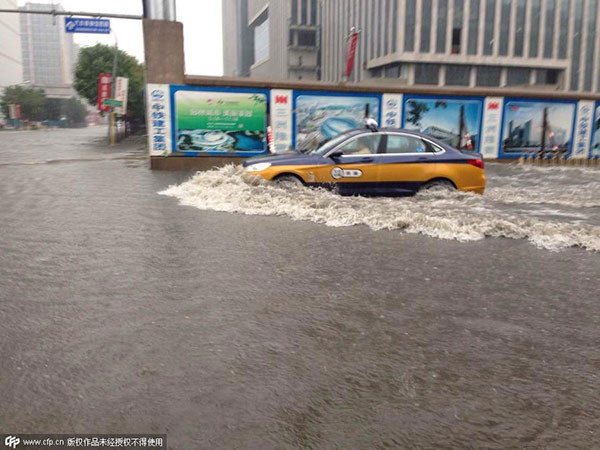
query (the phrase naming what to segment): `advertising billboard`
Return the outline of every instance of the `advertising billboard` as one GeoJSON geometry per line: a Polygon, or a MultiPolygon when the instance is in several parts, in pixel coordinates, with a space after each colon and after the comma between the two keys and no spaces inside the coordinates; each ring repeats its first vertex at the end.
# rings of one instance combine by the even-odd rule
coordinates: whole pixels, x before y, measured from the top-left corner
{"type": "Polygon", "coordinates": [[[558,100],[550,101],[543,100],[505,99],[502,138],[500,146],[500,157],[518,157],[529,154],[570,154],[572,139],[575,117],[576,101],[562,101],[558,100]]]}
{"type": "Polygon", "coordinates": [[[175,152],[184,152],[188,155],[201,154],[225,154],[241,156],[252,156],[268,152],[266,131],[267,119],[268,96],[266,92],[238,92],[230,90],[223,91],[172,87],[172,98],[174,114],[174,128],[175,152]]]}
{"type": "Polygon", "coordinates": [[[380,122],[380,95],[374,94],[359,95],[353,94],[344,94],[340,95],[327,93],[303,92],[296,92],[294,99],[295,121],[295,150],[305,150],[317,148],[320,144],[345,131],[363,126],[363,119],[368,116],[380,122]]]}
{"type": "Polygon", "coordinates": [[[483,99],[475,97],[420,96],[405,96],[402,126],[407,129],[417,130],[459,149],[480,151],[480,141],[483,105],[483,99]]]}
{"type": "Polygon", "coordinates": [[[595,112],[593,121],[592,132],[592,140],[590,154],[590,158],[600,158],[600,102],[596,102],[595,107],[595,112]]]}

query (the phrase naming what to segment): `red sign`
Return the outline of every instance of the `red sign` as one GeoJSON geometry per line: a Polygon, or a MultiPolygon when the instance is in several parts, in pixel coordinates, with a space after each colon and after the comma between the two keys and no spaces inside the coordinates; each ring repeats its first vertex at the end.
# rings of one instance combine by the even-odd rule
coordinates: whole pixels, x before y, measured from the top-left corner
{"type": "Polygon", "coordinates": [[[275,98],[275,103],[277,104],[281,103],[283,104],[287,104],[288,100],[288,96],[282,95],[276,95],[275,98]]]}
{"type": "Polygon", "coordinates": [[[499,107],[499,103],[497,102],[490,102],[488,106],[488,109],[491,110],[497,110],[499,107]]]}
{"type": "Polygon", "coordinates": [[[111,75],[109,74],[100,73],[98,83],[98,93],[97,98],[98,102],[97,107],[99,111],[106,112],[110,111],[110,107],[103,104],[104,99],[108,99],[111,98],[111,75]]]}
{"type": "Polygon", "coordinates": [[[344,73],[345,76],[348,77],[351,75],[353,69],[356,51],[358,39],[358,34],[359,33],[355,32],[351,34],[350,39],[346,64],[346,69],[344,73]]]}

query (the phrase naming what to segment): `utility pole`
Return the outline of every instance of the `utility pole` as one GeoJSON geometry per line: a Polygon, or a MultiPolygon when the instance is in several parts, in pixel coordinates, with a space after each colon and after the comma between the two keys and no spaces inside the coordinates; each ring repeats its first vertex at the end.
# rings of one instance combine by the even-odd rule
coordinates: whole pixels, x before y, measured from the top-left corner
{"type": "MultiPolygon", "coordinates": [[[[118,53],[118,43],[117,36],[113,29],[111,29],[115,37],[115,41],[113,63],[112,73],[111,80],[111,98],[114,99],[116,95],[116,81],[118,53]]],[[[109,140],[111,146],[115,146],[115,117],[114,106],[111,106],[110,109],[109,140]]]]}
{"type": "Polygon", "coordinates": [[[541,156],[545,156],[546,136],[548,123],[547,125],[547,115],[548,109],[546,106],[543,111],[542,133],[541,140],[541,145],[540,154],[541,156]]]}

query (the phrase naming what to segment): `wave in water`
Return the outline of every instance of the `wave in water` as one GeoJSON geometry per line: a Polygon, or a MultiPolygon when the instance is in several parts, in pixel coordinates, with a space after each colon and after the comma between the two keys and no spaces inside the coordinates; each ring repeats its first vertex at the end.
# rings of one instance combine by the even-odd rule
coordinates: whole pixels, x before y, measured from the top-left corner
{"type": "Polygon", "coordinates": [[[256,215],[286,216],[294,220],[306,220],[335,227],[359,225],[365,225],[375,230],[385,229],[422,234],[443,239],[470,241],[491,237],[502,237],[514,239],[527,239],[538,247],[553,250],[574,246],[600,252],[600,227],[584,221],[587,215],[580,212],[565,212],[560,210],[564,197],[553,203],[553,197],[542,190],[531,192],[528,196],[517,186],[507,186],[491,187],[484,196],[460,192],[429,192],[406,198],[385,198],[343,197],[325,190],[276,185],[246,174],[239,166],[228,166],[204,172],[199,172],[188,181],[169,188],[159,194],[177,198],[182,205],[192,206],[200,209],[256,215]],[[554,217],[560,217],[561,221],[540,219],[523,208],[515,208],[511,203],[544,203],[544,211],[555,211],[554,217]]]}

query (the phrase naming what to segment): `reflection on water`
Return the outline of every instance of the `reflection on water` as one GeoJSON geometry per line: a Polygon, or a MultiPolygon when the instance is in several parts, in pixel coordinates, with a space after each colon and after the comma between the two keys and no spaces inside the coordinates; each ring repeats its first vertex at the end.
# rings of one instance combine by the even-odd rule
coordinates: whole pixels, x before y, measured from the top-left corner
{"type": "Polygon", "coordinates": [[[464,241],[478,240],[487,237],[503,237],[515,239],[527,239],[537,246],[553,250],[573,246],[577,246],[592,250],[600,250],[600,183],[597,170],[572,168],[541,168],[501,164],[487,164],[488,188],[484,196],[460,192],[424,193],[408,198],[378,198],[344,197],[319,189],[280,187],[246,175],[239,167],[232,166],[198,174],[183,184],[171,187],[161,193],[178,198],[182,204],[204,209],[259,215],[281,215],[297,220],[308,220],[332,226],[366,225],[374,229],[396,229],[411,233],[419,233],[440,238],[464,241]]]}

